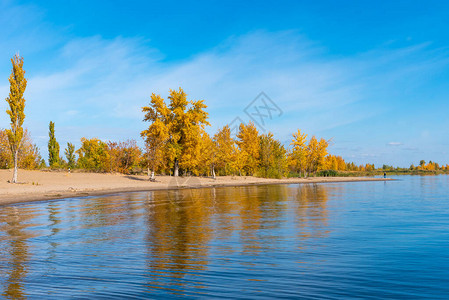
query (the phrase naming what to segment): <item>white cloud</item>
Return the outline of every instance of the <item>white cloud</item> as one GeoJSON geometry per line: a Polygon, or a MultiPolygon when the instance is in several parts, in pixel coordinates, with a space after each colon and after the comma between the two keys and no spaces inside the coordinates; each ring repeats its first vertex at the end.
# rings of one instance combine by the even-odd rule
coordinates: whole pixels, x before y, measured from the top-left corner
{"type": "MultiPolygon", "coordinates": [[[[139,138],[139,132],[143,129],[141,107],[147,104],[152,91],[166,96],[170,88],[183,87],[191,98],[204,99],[209,106],[211,121],[216,127],[225,125],[238,116],[248,121],[243,109],[263,90],[284,110],[283,116],[268,123],[267,130],[273,131],[281,139],[287,139],[293,130],[298,127],[308,132],[317,132],[361,121],[374,116],[385,110],[387,106],[380,107],[371,101],[372,83],[379,83],[385,74],[370,73],[367,69],[381,69],[382,63],[389,64],[392,59],[420,51],[423,47],[415,47],[384,53],[380,56],[375,52],[350,59],[324,59],[322,55],[323,50],[295,32],[256,32],[238,37],[233,37],[214,48],[182,62],[168,63],[161,60],[162,56],[157,50],[150,48],[145,40],[118,37],[108,41],[98,36],[71,40],[58,50],[53,63],[61,66],[57,71],[33,70],[34,76],[30,77],[27,92],[27,125],[38,135],[46,134],[49,120],[56,121],[56,131],[64,140],[73,139],[77,141],[83,136],[102,136],[108,139],[139,138]]],[[[389,77],[402,72],[401,68],[389,72],[389,77]]]]}
{"type": "Polygon", "coordinates": [[[389,146],[400,146],[405,145],[401,142],[390,142],[386,144],[389,146]]]}
{"type": "MultiPolygon", "coordinates": [[[[399,49],[377,49],[351,57],[333,57],[327,54],[325,48],[294,31],[274,32],[255,31],[242,36],[232,36],[214,48],[182,61],[171,62],[163,59],[163,54],[151,47],[151,41],[138,38],[119,37],[108,39],[97,36],[72,39],[64,42],[46,28],[40,28],[37,36],[51,46],[48,65],[40,64],[34,69],[28,69],[28,59],[24,63],[29,77],[27,92],[26,123],[34,137],[46,136],[50,119],[56,122],[56,134],[61,143],[78,141],[83,136],[100,136],[106,139],[140,139],[139,132],[147,125],[142,123],[141,107],[147,104],[153,92],[166,96],[170,88],[184,87],[190,98],[206,100],[214,128],[225,125],[238,116],[247,121],[243,109],[263,90],[284,112],[282,117],[269,121],[266,129],[274,132],[279,139],[286,141],[297,127],[312,135],[362,122],[388,111],[401,94],[405,87],[413,86],[421,76],[447,65],[448,61],[444,52],[430,51],[428,43],[399,49]]],[[[8,91],[7,80],[2,80],[0,84],[2,98],[6,97],[8,91]]],[[[24,42],[15,44],[32,48],[29,38],[21,37],[24,42]]],[[[0,128],[8,125],[6,118],[0,118],[0,128]]],[[[17,39],[5,36],[1,45],[17,39]]],[[[36,138],[42,150],[46,148],[46,142],[36,138]]],[[[387,146],[401,146],[402,142],[389,142],[387,146]]],[[[3,112],[6,104],[0,100],[0,108],[3,112]]],[[[26,14],[33,14],[32,8],[26,8],[26,14]]],[[[381,145],[386,140],[394,137],[382,137],[381,145]]],[[[32,50],[39,51],[44,45],[32,50]]],[[[40,21],[39,17],[29,19],[40,21]]],[[[422,137],[429,135],[423,132],[422,137]]]]}
{"type": "MultiPolygon", "coordinates": [[[[346,115],[347,105],[360,100],[359,87],[347,82],[353,75],[334,61],[321,62],[316,56],[322,50],[293,32],[270,33],[257,32],[240,37],[233,37],[210,51],[198,55],[187,61],[174,64],[160,62],[160,53],[145,46],[145,40],[119,38],[105,41],[99,37],[72,40],[61,49],[55,60],[63,67],[55,72],[44,71],[30,78],[27,93],[29,118],[41,122],[56,121],[58,126],[85,126],[108,122],[110,126],[119,125],[134,131],[134,137],[138,138],[139,124],[142,117],[140,108],[147,103],[151,92],[167,95],[169,89],[182,86],[192,98],[206,99],[213,123],[223,125],[238,115],[244,115],[243,110],[260,91],[264,91],[285,110],[285,119],[275,120],[285,128],[285,122],[292,122],[298,114],[305,115],[308,110],[320,110],[315,119],[317,126],[322,115],[327,121],[323,128],[345,124],[364,117],[365,111],[353,116],[346,115]],[[79,119],[65,118],[67,111],[77,111],[79,119]],[[328,117],[340,109],[340,116],[328,117]]],[[[308,120],[312,125],[314,120],[308,120]]]]}
{"type": "Polygon", "coordinates": [[[69,116],[73,116],[78,114],[79,112],[76,110],[68,110],[70,111],[66,111],[65,114],[69,116]]]}

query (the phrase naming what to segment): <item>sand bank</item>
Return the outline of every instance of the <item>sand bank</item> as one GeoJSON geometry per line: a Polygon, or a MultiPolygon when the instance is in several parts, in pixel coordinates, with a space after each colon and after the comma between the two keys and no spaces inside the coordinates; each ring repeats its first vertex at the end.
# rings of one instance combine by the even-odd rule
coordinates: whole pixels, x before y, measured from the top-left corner
{"type": "Polygon", "coordinates": [[[373,181],[382,181],[391,179],[364,177],[324,177],[301,179],[303,178],[277,179],[268,179],[245,176],[241,177],[237,176],[223,176],[216,179],[209,178],[189,177],[184,177],[176,178],[168,176],[156,176],[156,182],[150,182],[147,176],[115,174],[82,173],[54,172],[19,170],[19,184],[12,184],[7,182],[12,178],[12,170],[0,170],[0,205],[36,201],[41,201],[72,197],[77,197],[108,194],[122,192],[145,191],[182,188],[188,188],[251,185],[292,183],[313,183],[336,182],[373,181]]]}

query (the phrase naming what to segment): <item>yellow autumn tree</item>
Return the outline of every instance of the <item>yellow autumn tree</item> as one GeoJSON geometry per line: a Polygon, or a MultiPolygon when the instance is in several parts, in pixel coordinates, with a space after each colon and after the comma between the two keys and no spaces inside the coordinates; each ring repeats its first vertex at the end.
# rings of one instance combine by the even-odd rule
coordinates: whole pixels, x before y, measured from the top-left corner
{"type": "Polygon", "coordinates": [[[318,150],[317,157],[316,170],[318,171],[323,169],[327,169],[326,165],[325,164],[325,158],[328,154],[328,150],[329,142],[323,138],[321,138],[318,144],[317,152],[318,150]]]}
{"type": "Polygon", "coordinates": [[[224,175],[228,175],[231,172],[232,168],[231,164],[235,158],[235,143],[231,136],[231,131],[228,125],[227,125],[218,130],[213,139],[216,146],[216,167],[219,172],[224,175]]]}
{"type": "Polygon", "coordinates": [[[337,163],[338,167],[338,170],[343,171],[345,171],[347,169],[347,165],[343,158],[340,156],[336,156],[337,163]]]}
{"type": "Polygon", "coordinates": [[[374,164],[368,164],[368,162],[365,166],[365,170],[368,171],[374,171],[375,169],[375,168],[374,164]]]}
{"type": "MultiPolygon", "coordinates": [[[[22,142],[18,154],[18,167],[24,169],[36,169],[40,167],[42,158],[40,156],[38,147],[32,143],[30,135],[25,128],[22,142]]],[[[6,130],[0,130],[0,168],[8,168],[13,165],[13,157],[9,149],[9,142],[6,130]]]]}
{"type": "Polygon", "coordinates": [[[287,175],[287,162],[286,151],[283,145],[279,141],[275,140],[272,133],[267,133],[269,134],[264,134],[259,137],[259,169],[258,174],[263,177],[270,178],[281,178],[287,175]]]}
{"type": "Polygon", "coordinates": [[[141,136],[145,141],[146,146],[145,161],[147,168],[147,172],[150,177],[150,180],[155,181],[155,172],[157,168],[163,164],[164,158],[164,148],[169,138],[169,119],[170,111],[164,102],[163,98],[153,93],[151,96],[150,105],[142,108],[142,111],[146,113],[143,120],[147,122],[152,122],[148,129],[141,132],[141,136]],[[151,177],[149,173],[151,168],[151,177]]]}
{"type": "Polygon", "coordinates": [[[111,172],[117,172],[121,173],[128,174],[132,173],[135,168],[137,168],[140,161],[141,152],[135,140],[127,140],[122,142],[117,142],[109,141],[107,144],[107,150],[109,157],[108,164],[109,162],[108,171],[111,172]]]}
{"type": "Polygon", "coordinates": [[[338,171],[338,164],[337,159],[334,155],[330,155],[330,154],[326,156],[325,159],[324,165],[325,169],[332,170],[338,171]]]}
{"type": "MultiPolygon", "coordinates": [[[[325,157],[324,169],[328,169],[338,171],[345,171],[347,167],[347,165],[343,158],[340,156],[332,155],[330,154],[325,157]]],[[[370,165],[371,167],[372,171],[374,169],[374,165],[370,165]]],[[[366,170],[370,168],[368,164],[367,163],[366,170]]]]}
{"type": "Polygon", "coordinates": [[[9,78],[10,88],[10,92],[6,100],[9,106],[9,110],[6,111],[10,118],[11,123],[11,128],[6,130],[9,143],[9,147],[13,157],[13,163],[14,167],[12,183],[17,183],[18,167],[19,150],[22,144],[23,136],[24,135],[23,124],[25,117],[24,111],[25,105],[25,100],[23,96],[27,85],[27,81],[25,77],[25,72],[23,68],[23,58],[16,54],[11,60],[13,68],[9,78]]]}
{"type": "Polygon", "coordinates": [[[0,168],[4,169],[9,168],[12,164],[12,156],[10,151],[8,137],[5,130],[0,130],[0,168]]]}
{"type": "Polygon", "coordinates": [[[299,172],[299,177],[301,177],[301,173],[305,172],[307,164],[307,148],[306,144],[307,134],[303,134],[298,128],[298,131],[293,134],[293,138],[291,143],[292,149],[289,155],[289,164],[295,172],[299,172]]]}
{"type": "Polygon", "coordinates": [[[248,125],[240,124],[239,131],[237,137],[238,138],[237,143],[241,152],[244,163],[243,169],[246,175],[253,175],[256,170],[258,165],[259,155],[259,134],[257,128],[251,121],[248,125]]]}
{"type": "Polygon", "coordinates": [[[240,150],[238,146],[235,143],[232,148],[232,160],[230,163],[231,172],[234,174],[239,174],[237,175],[242,176],[246,161],[246,155],[244,151],[240,150]]]}
{"type": "Polygon", "coordinates": [[[81,147],[75,152],[79,155],[78,164],[81,169],[98,172],[105,172],[109,170],[109,164],[110,156],[108,152],[108,145],[104,142],[96,138],[89,139],[81,138],[81,147]]]}
{"type": "Polygon", "coordinates": [[[166,105],[163,98],[158,95],[152,95],[150,105],[142,109],[146,114],[144,120],[152,123],[147,131],[142,132],[144,137],[151,133],[151,127],[159,119],[158,128],[163,134],[157,135],[158,139],[156,143],[162,147],[169,166],[173,168],[174,177],[179,175],[179,168],[183,169],[186,174],[189,171],[196,172],[199,164],[201,143],[200,143],[202,131],[206,125],[210,125],[208,121],[208,114],[205,110],[206,106],[203,100],[187,100],[187,94],[180,88],[177,90],[170,90],[169,97],[169,106],[166,105]]]}
{"type": "Polygon", "coordinates": [[[202,152],[202,147],[205,141],[202,140],[203,136],[207,135],[208,136],[204,138],[210,139],[211,138],[204,132],[202,127],[187,123],[185,128],[182,128],[182,134],[183,138],[179,165],[182,170],[184,170],[184,173],[190,173],[195,175],[199,175],[200,169],[200,165],[204,160],[208,161],[208,154],[202,152]]]}
{"type": "Polygon", "coordinates": [[[174,163],[174,175],[178,177],[178,161],[179,167],[183,169],[185,174],[190,171],[196,173],[200,158],[201,140],[201,136],[205,126],[211,124],[207,121],[208,114],[205,110],[206,106],[203,100],[187,100],[187,95],[180,87],[178,91],[171,90],[169,95],[171,112],[170,121],[170,132],[174,138],[170,140],[168,146],[173,151],[170,151],[172,160],[174,163]]]}
{"type": "Polygon", "coordinates": [[[307,173],[306,178],[311,173],[315,171],[315,168],[318,157],[318,142],[315,136],[312,136],[312,137],[309,142],[306,149],[306,171],[307,173]]]}
{"type": "Polygon", "coordinates": [[[329,142],[322,138],[318,141],[316,137],[313,135],[308,144],[307,149],[306,162],[307,160],[307,170],[308,174],[312,173],[316,174],[317,171],[322,170],[325,166],[325,158],[328,153],[327,150],[329,142]]]}
{"type": "Polygon", "coordinates": [[[202,134],[200,142],[201,146],[200,147],[200,153],[198,170],[194,173],[199,174],[210,174],[210,176],[214,178],[216,177],[215,168],[217,161],[217,148],[216,144],[212,138],[204,131],[202,134]]]}

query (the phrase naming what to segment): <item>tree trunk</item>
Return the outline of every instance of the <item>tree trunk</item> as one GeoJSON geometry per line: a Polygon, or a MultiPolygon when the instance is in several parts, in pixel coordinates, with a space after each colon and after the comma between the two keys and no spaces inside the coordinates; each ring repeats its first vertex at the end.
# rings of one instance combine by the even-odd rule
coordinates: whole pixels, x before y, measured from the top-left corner
{"type": "Polygon", "coordinates": [[[151,172],[150,182],[151,181],[155,181],[155,175],[154,168],[151,172]]]}
{"type": "Polygon", "coordinates": [[[212,164],[211,167],[211,171],[213,179],[216,179],[216,176],[214,168],[214,164],[212,164]]]}
{"type": "Polygon", "coordinates": [[[179,168],[178,159],[175,159],[174,166],[174,176],[177,177],[179,176],[179,168]]]}
{"type": "Polygon", "coordinates": [[[17,149],[14,153],[14,167],[12,183],[17,183],[18,167],[18,151],[17,149]]]}

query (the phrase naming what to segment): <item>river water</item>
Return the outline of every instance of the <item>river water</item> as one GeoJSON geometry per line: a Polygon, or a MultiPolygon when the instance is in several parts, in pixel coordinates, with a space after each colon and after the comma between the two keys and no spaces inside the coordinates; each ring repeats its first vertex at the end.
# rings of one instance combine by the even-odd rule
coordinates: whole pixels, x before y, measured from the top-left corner
{"type": "Polygon", "coordinates": [[[417,298],[448,299],[449,292],[449,176],[400,176],[398,181],[278,185],[212,188],[116,194],[108,196],[77,198],[46,202],[0,207],[0,298],[90,298],[166,298],[173,297],[196,298],[300,298],[304,299],[379,298],[417,298]]]}

